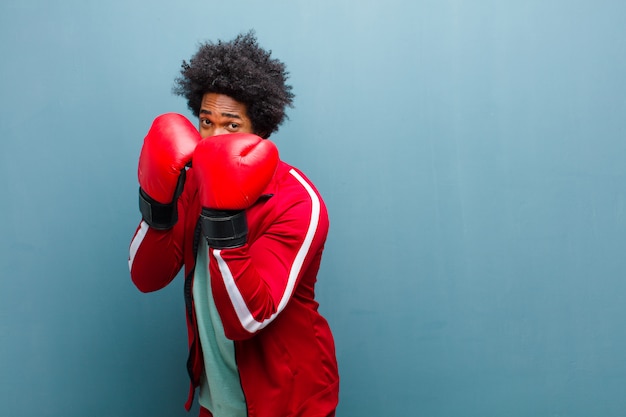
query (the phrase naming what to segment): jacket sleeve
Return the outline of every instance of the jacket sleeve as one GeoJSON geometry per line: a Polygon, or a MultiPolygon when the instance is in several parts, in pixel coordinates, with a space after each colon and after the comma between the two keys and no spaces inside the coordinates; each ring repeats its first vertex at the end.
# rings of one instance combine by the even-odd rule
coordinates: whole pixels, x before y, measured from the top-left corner
{"type": "Polygon", "coordinates": [[[132,239],[129,251],[129,268],[132,281],[141,292],[150,292],[158,290],[170,283],[180,270],[182,265],[182,251],[181,244],[182,240],[179,236],[181,227],[176,226],[168,231],[159,231],[151,228],[142,220],[132,239]]]}
{"type": "Polygon", "coordinates": [[[188,235],[189,222],[187,216],[191,215],[188,211],[192,198],[196,191],[193,176],[189,169],[184,190],[177,203],[178,221],[171,229],[163,231],[150,228],[144,220],[140,222],[130,243],[128,264],[132,281],[141,292],[150,292],[158,290],[169,284],[176,276],[183,265],[185,240],[188,235]]]}
{"type": "Polygon", "coordinates": [[[317,193],[305,180],[300,179],[307,192],[302,194],[283,211],[261,235],[251,243],[232,249],[218,249],[210,248],[209,270],[214,300],[223,324],[226,337],[235,340],[245,339],[251,337],[272,322],[284,309],[292,297],[296,288],[304,275],[315,277],[328,231],[328,216],[323,202],[317,193]]]}

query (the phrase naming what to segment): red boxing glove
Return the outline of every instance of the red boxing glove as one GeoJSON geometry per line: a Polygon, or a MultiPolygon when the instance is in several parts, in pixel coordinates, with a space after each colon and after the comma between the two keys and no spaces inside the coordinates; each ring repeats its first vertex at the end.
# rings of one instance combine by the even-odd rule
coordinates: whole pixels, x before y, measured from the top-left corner
{"type": "Polygon", "coordinates": [[[139,196],[139,204],[143,219],[153,228],[164,230],[172,227],[177,222],[177,200],[183,189],[186,171],[185,166],[191,161],[194,150],[201,139],[199,132],[185,116],[174,113],[168,113],[159,116],[155,119],[145,138],[139,159],[138,174],[140,187],[139,196]]]}
{"type": "Polygon", "coordinates": [[[271,180],[278,164],[279,157],[277,147],[270,141],[249,133],[234,133],[206,138],[197,147],[193,156],[193,167],[199,183],[199,196],[202,207],[201,220],[203,233],[210,246],[216,248],[226,248],[242,246],[247,240],[247,224],[244,210],[256,202],[271,180]]]}

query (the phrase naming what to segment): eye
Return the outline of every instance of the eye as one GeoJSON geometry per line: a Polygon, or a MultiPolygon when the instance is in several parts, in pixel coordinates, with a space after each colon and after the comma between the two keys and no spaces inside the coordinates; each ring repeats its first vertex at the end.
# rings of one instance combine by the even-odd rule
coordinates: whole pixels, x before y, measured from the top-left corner
{"type": "Polygon", "coordinates": [[[231,123],[230,122],[229,127],[231,130],[235,130],[239,128],[239,124],[235,123],[231,123]]]}
{"type": "Polygon", "coordinates": [[[204,126],[209,126],[211,125],[211,121],[208,119],[201,119],[201,124],[204,126]]]}

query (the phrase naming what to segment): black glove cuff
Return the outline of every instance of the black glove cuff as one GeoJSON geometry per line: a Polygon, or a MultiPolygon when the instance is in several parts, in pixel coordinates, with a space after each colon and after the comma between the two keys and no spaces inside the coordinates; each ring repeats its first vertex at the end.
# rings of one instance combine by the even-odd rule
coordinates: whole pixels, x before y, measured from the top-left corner
{"type": "Polygon", "coordinates": [[[167,204],[160,203],[148,196],[143,189],[139,188],[139,207],[143,220],[151,227],[158,230],[165,230],[169,229],[175,225],[178,219],[177,210],[177,201],[167,204]]]}
{"type": "Polygon", "coordinates": [[[223,211],[203,208],[200,217],[202,232],[209,246],[217,249],[234,248],[239,247],[245,244],[247,239],[248,229],[245,213],[243,210],[223,211]]]}
{"type": "Polygon", "coordinates": [[[161,203],[151,198],[140,186],[139,193],[139,207],[143,220],[151,227],[158,230],[166,230],[172,228],[178,220],[177,209],[177,198],[181,195],[184,188],[184,184],[186,179],[186,169],[182,169],[180,173],[171,203],[165,204],[161,203]]]}

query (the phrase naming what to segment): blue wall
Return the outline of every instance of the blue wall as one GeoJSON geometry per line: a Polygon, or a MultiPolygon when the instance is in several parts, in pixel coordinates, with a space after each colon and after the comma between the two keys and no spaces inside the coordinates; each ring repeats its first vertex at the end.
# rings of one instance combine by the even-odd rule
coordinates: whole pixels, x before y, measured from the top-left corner
{"type": "Polygon", "coordinates": [[[317,290],[323,311],[334,329],[342,379],[340,416],[623,416],[626,409],[626,255],[626,3],[620,0],[536,0],[505,2],[496,0],[278,1],[185,1],[3,0],[0,11],[0,416],[182,416],[186,393],[184,312],[180,279],[162,292],[144,295],[133,288],[127,270],[127,247],[138,220],[136,163],[142,139],[154,115],[169,111],[187,112],[184,100],[169,93],[181,61],[190,57],[201,40],[231,37],[255,27],[260,42],[288,64],[297,99],[289,121],[275,137],[284,159],[303,169],[316,183],[330,206],[331,232],[317,290]]]}

